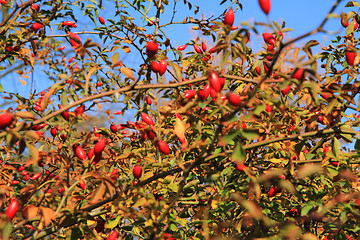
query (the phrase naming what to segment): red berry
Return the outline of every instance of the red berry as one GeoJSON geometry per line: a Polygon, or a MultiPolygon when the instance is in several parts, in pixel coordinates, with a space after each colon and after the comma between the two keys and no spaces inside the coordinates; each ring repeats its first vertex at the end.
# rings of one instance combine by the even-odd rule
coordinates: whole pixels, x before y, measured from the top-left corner
{"type": "Polygon", "coordinates": [[[113,231],[107,238],[106,240],[116,240],[118,236],[118,233],[115,231],[113,231]]]}
{"type": "Polygon", "coordinates": [[[112,122],[110,126],[110,128],[111,132],[116,133],[118,130],[117,126],[112,122]]]}
{"type": "Polygon", "coordinates": [[[160,63],[156,61],[152,61],[154,62],[151,62],[151,68],[154,73],[159,73],[160,71],[160,63]]]}
{"type": "Polygon", "coordinates": [[[13,115],[10,113],[5,113],[0,115],[0,130],[3,130],[8,127],[12,123],[13,119],[13,115]]]}
{"type": "Polygon", "coordinates": [[[61,46],[61,48],[60,46],[58,50],[61,51],[65,49],[67,47],[65,46],[61,46]]]}
{"type": "Polygon", "coordinates": [[[215,71],[212,71],[208,78],[209,80],[210,85],[217,93],[221,91],[224,85],[225,81],[224,81],[225,79],[219,77],[215,71]]]}
{"type": "Polygon", "coordinates": [[[273,108],[271,105],[266,104],[266,108],[265,109],[268,113],[272,112],[273,108]]]}
{"type": "Polygon", "coordinates": [[[150,105],[152,104],[152,100],[150,96],[147,96],[146,99],[147,104],[150,105]]]}
{"type": "MultiPolygon", "coordinates": [[[[345,22],[347,18],[346,13],[345,15],[341,17],[341,23],[344,28],[348,27],[349,23],[349,21],[345,22]]],[[[358,27],[358,23],[355,19],[355,18],[352,19],[353,24],[353,28],[355,31],[358,27]]]]}
{"type": "Polygon", "coordinates": [[[247,167],[242,163],[238,164],[236,164],[236,169],[240,171],[245,171],[243,170],[247,167]]]}
{"type": "Polygon", "coordinates": [[[95,144],[94,149],[94,153],[97,154],[101,153],[105,148],[106,144],[106,140],[107,139],[103,138],[101,139],[95,144]]]}
{"type": "Polygon", "coordinates": [[[78,146],[75,151],[77,157],[82,160],[85,160],[87,156],[85,151],[82,147],[78,146]]]}
{"type": "Polygon", "coordinates": [[[165,71],[166,73],[167,67],[167,63],[165,59],[164,59],[160,61],[159,64],[159,74],[160,76],[164,75],[165,71]]]}
{"type": "MultiPolygon", "coordinates": [[[[64,120],[69,121],[70,117],[70,115],[69,110],[67,110],[59,114],[63,117],[64,120]]],[[[62,109],[63,107],[64,106],[60,105],[59,108],[62,109]]]]}
{"type": "Polygon", "coordinates": [[[34,22],[31,26],[31,29],[35,32],[36,32],[42,28],[43,28],[43,24],[35,22],[35,24],[34,22]]]}
{"type": "Polygon", "coordinates": [[[149,115],[145,113],[141,113],[141,117],[143,121],[149,125],[150,125],[154,126],[154,122],[153,120],[149,115]]]}
{"type": "Polygon", "coordinates": [[[209,53],[213,53],[217,51],[216,47],[214,47],[210,49],[209,52],[209,53]]]}
{"type": "Polygon", "coordinates": [[[271,0],[258,0],[260,6],[262,10],[265,14],[268,14],[270,12],[271,6],[271,0]]]}
{"type": "Polygon", "coordinates": [[[96,137],[100,137],[102,135],[97,132],[101,131],[96,127],[94,127],[93,130],[94,134],[96,137]]]}
{"type": "Polygon", "coordinates": [[[177,49],[177,50],[182,51],[186,49],[187,45],[181,45],[183,46],[179,46],[177,49]]]}
{"type": "Polygon", "coordinates": [[[304,72],[304,70],[300,68],[297,68],[299,69],[295,69],[297,70],[293,73],[292,78],[294,78],[298,80],[302,80],[304,72]]]}
{"type": "Polygon", "coordinates": [[[240,106],[242,102],[241,98],[238,94],[234,93],[230,93],[228,96],[228,99],[231,105],[232,104],[234,106],[240,106]]]}
{"type": "Polygon", "coordinates": [[[208,84],[203,88],[205,89],[200,89],[198,92],[198,97],[203,100],[206,100],[210,94],[211,90],[211,86],[208,84]]]}
{"type": "Polygon", "coordinates": [[[324,149],[324,153],[326,153],[330,151],[330,148],[327,146],[325,146],[324,149]]]}
{"type": "Polygon", "coordinates": [[[287,95],[291,88],[291,85],[288,85],[282,90],[281,91],[283,95],[287,95]]]}
{"type": "Polygon", "coordinates": [[[39,173],[34,174],[31,179],[34,180],[38,179],[38,178],[43,174],[39,172],[39,173]]]}
{"type": "Polygon", "coordinates": [[[263,34],[263,38],[265,42],[271,45],[274,45],[276,43],[276,39],[275,38],[272,34],[268,33],[263,33],[262,36],[263,34]]]}
{"type": "Polygon", "coordinates": [[[347,49],[345,54],[346,60],[349,66],[353,66],[355,61],[356,53],[355,51],[351,51],[348,49],[347,49]]]}
{"type": "Polygon", "coordinates": [[[151,42],[148,42],[146,49],[146,55],[147,53],[148,57],[151,57],[155,56],[156,52],[158,51],[158,47],[159,47],[158,43],[157,43],[153,41],[149,41],[151,42]]]}
{"type": "Polygon", "coordinates": [[[234,12],[232,8],[230,8],[225,15],[224,19],[224,23],[227,25],[232,26],[234,22],[234,16],[235,18],[234,12]]]}
{"type": "Polygon", "coordinates": [[[105,21],[103,17],[99,16],[99,22],[104,25],[105,23],[105,21]]]}
{"type": "Polygon", "coordinates": [[[40,7],[40,5],[37,5],[33,3],[32,2],[31,7],[33,10],[33,11],[38,12],[40,7]]]}
{"type": "Polygon", "coordinates": [[[20,182],[17,180],[12,180],[11,183],[11,185],[16,185],[20,182]]]}
{"type": "Polygon", "coordinates": [[[271,187],[268,193],[269,198],[270,197],[274,197],[273,196],[277,195],[277,194],[279,191],[280,190],[278,186],[275,186],[271,187]]]}
{"type": "Polygon", "coordinates": [[[74,48],[76,48],[80,46],[81,44],[81,40],[79,36],[78,35],[74,33],[68,32],[69,36],[70,45],[74,48]]]}
{"type": "Polygon", "coordinates": [[[337,161],[332,161],[330,162],[332,166],[333,165],[335,167],[337,167],[341,165],[341,163],[337,161]]]}
{"type": "Polygon", "coordinates": [[[184,94],[184,98],[190,99],[194,98],[196,94],[196,90],[186,90],[184,94]]]}
{"type": "Polygon", "coordinates": [[[71,21],[65,21],[61,24],[64,26],[73,27],[75,24],[75,22],[71,21]]]}
{"type": "Polygon", "coordinates": [[[87,181],[84,180],[80,181],[79,185],[81,189],[82,188],[84,191],[86,187],[86,182],[87,181]]]}
{"type": "Polygon", "coordinates": [[[207,47],[205,43],[203,41],[201,46],[203,51],[205,52],[207,49],[207,47]]]}
{"type": "Polygon", "coordinates": [[[200,47],[196,45],[193,45],[194,49],[197,53],[202,53],[202,51],[200,47]]]}
{"type": "Polygon", "coordinates": [[[50,131],[51,134],[54,138],[57,134],[57,129],[54,127],[52,127],[50,131]]]}
{"type": "Polygon", "coordinates": [[[139,165],[135,165],[137,166],[134,166],[133,170],[133,174],[136,179],[140,179],[140,178],[142,174],[142,167],[139,165]]]}
{"type": "Polygon", "coordinates": [[[16,214],[19,209],[19,202],[15,199],[11,201],[8,207],[5,212],[9,220],[12,220],[13,218],[16,214]]]}
{"type": "Polygon", "coordinates": [[[167,155],[171,152],[170,151],[168,144],[162,140],[158,140],[157,142],[157,146],[160,152],[166,155],[167,155]]]}

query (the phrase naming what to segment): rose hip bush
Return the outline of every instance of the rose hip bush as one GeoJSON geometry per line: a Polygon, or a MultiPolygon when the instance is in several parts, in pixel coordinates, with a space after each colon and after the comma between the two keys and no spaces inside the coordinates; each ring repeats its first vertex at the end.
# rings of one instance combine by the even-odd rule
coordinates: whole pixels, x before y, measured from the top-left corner
{"type": "MultiPolygon", "coordinates": [[[[10,103],[2,106],[0,117],[1,161],[0,176],[0,226],[2,239],[218,239],[360,239],[360,197],[358,181],[360,143],[358,139],[359,115],[359,88],[358,25],[360,17],[355,10],[340,14],[336,11],[340,5],[359,7],[357,1],[337,1],[330,10],[331,16],[338,18],[339,28],[346,28],[345,36],[328,36],[334,39],[331,45],[320,48],[316,40],[308,40],[301,48],[296,44],[325,29],[328,18],[307,33],[289,41],[286,33],[292,30],[283,22],[263,23],[266,28],[241,26],[237,17],[244,10],[238,0],[218,2],[225,10],[222,14],[205,19],[200,17],[201,10],[194,1],[183,0],[174,5],[165,0],[150,1],[111,1],[106,3],[93,1],[4,1],[1,8],[8,13],[1,24],[1,71],[17,75],[24,85],[35,70],[51,87],[38,86],[28,95],[9,92],[3,80],[3,100],[10,103]],[[177,45],[167,35],[167,26],[192,26],[199,37],[177,45]],[[177,19],[176,10],[181,4],[188,9],[188,18],[177,19]],[[255,52],[248,45],[261,38],[261,50],[255,52]],[[100,13],[110,10],[114,13],[110,20],[100,13]],[[126,56],[134,56],[135,62],[126,56]]],[[[271,4],[270,0],[256,2],[260,14],[271,14],[271,4]]]]}

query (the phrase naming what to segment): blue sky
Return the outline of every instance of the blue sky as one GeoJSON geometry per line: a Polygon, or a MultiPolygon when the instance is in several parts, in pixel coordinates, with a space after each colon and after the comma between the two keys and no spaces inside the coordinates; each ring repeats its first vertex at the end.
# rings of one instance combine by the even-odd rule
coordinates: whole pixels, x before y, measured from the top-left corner
{"type": "MultiPolygon", "coordinates": [[[[261,11],[257,0],[250,1],[241,1],[243,6],[243,10],[238,9],[236,12],[234,25],[238,26],[242,26],[247,22],[249,23],[274,21],[278,22],[286,21],[286,27],[294,29],[294,31],[285,36],[285,40],[289,38],[294,38],[313,29],[319,25],[329,11],[335,1],[329,0],[311,0],[294,1],[284,0],[273,0],[271,10],[268,17],[261,11]]],[[[191,30],[192,25],[175,25],[166,28],[164,30],[171,40],[172,45],[176,47],[186,43],[195,37],[198,37],[206,42],[211,42],[210,38],[199,35],[199,31],[191,30]]],[[[220,6],[220,0],[213,0],[207,1],[203,0],[191,1],[200,7],[200,12],[195,16],[200,19],[202,15],[206,18],[212,15],[217,16],[226,10],[226,7],[230,1],[220,6]]],[[[28,96],[30,85],[30,80],[26,80],[27,84],[23,87],[19,81],[17,75],[12,74],[0,80],[5,91],[24,93],[28,96]]],[[[40,66],[37,66],[34,73],[34,81],[38,93],[49,86],[49,81],[45,80],[40,66]]],[[[317,34],[297,43],[298,47],[309,40],[314,39],[319,41],[321,45],[328,45],[331,39],[336,37],[333,35],[317,34]]],[[[261,32],[258,36],[252,35],[249,45],[253,48],[255,52],[260,49],[263,43],[261,33],[268,30],[261,26],[256,28],[261,32]]],[[[345,32],[340,23],[340,18],[332,19],[325,25],[325,29],[331,32],[341,31],[342,36],[345,32]]],[[[182,4],[182,0],[179,0],[177,5],[178,9],[174,21],[181,21],[187,16],[193,14],[182,4]]],[[[114,12],[108,10],[113,8],[109,5],[113,1],[104,1],[104,10],[99,10],[99,14],[106,19],[114,19],[114,12]]],[[[89,19],[79,18],[77,31],[88,30],[92,30],[95,26],[89,19]]],[[[136,54],[127,54],[126,60],[130,66],[134,64],[134,69],[141,64],[136,54]]],[[[170,12],[161,16],[160,24],[167,23],[171,17],[173,1],[169,1],[171,6],[165,9],[170,12]]],[[[347,1],[343,1],[334,13],[339,14],[346,11],[357,10],[357,8],[344,8],[347,1]]],[[[131,9],[127,9],[138,22],[142,23],[141,15],[133,13],[131,9]]],[[[153,16],[155,8],[152,6],[151,10],[148,15],[149,17],[153,16]]],[[[83,41],[88,37],[95,38],[95,35],[81,36],[83,41]]],[[[68,43],[63,39],[65,45],[67,45],[67,50],[71,48],[68,43]]],[[[148,33],[154,30],[154,26],[148,29],[148,33]]],[[[236,4],[232,6],[236,9],[236,4]]],[[[69,57],[73,55],[69,54],[69,57]]],[[[75,15],[80,16],[80,14],[75,15]]]]}

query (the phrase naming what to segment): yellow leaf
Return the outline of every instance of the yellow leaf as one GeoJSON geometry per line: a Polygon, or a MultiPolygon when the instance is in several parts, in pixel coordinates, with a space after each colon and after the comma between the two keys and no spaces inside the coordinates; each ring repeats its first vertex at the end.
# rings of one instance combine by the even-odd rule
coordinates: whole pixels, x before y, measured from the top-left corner
{"type": "Polygon", "coordinates": [[[283,159],[273,158],[269,160],[271,161],[271,162],[275,164],[282,163],[283,161],[283,159]]]}
{"type": "Polygon", "coordinates": [[[99,69],[101,69],[101,67],[98,67],[97,65],[93,67],[86,76],[86,81],[89,81],[92,74],[94,74],[94,72],[95,72],[99,69]]]}
{"type": "Polygon", "coordinates": [[[145,198],[140,198],[140,200],[139,198],[133,206],[133,208],[137,208],[144,205],[147,201],[145,198]]]}
{"type": "Polygon", "coordinates": [[[111,58],[111,61],[114,63],[120,61],[118,60],[119,54],[120,53],[115,53],[111,58]]]}
{"type": "Polygon", "coordinates": [[[29,151],[31,158],[33,161],[33,165],[36,165],[38,162],[39,158],[39,154],[37,148],[35,147],[36,146],[28,142],[26,142],[26,145],[29,151]]]}
{"type": "Polygon", "coordinates": [[[133,80],[135,80],[134,75],[133,77],[133,73],[129,68],[125,67],[121,67],[123,68],[120,68],[121,73],[122,73],[127,77],[133,80]]]}
{"type": "Polygon", "coordinates": [[[211,205],[212,208],[215,209],[218,207],[218,201],[216,200],[212,200],[211,205]]]}
{"type": "Polygon", "coordinates": [[[175,123],[174,130],[174,134],[180,138],[184,139],[185,141],[185,124],[178,118],[176,118],[175,123]]]}

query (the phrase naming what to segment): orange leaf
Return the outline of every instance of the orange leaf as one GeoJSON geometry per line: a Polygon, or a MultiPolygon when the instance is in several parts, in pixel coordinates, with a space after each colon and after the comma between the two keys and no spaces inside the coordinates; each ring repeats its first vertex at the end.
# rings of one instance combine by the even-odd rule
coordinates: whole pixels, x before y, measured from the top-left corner
{"type": "Polygon", "coordinates": [[[129,68],[125,67],[121,67],[123,68],[120,68],[121,73],[122,73],[127,77],[133,80],[135,80],[134,75],[133,77],[133,73],[129,68]]]}
{"type": "Polygon", "coordinates": [[[56,220],[55,211],[50,208],[42,207],[41,209],[42,219],[46,227],[47,226],[50,224],[52,220],[56,220]]]}
{"type": "Polygon", "coordinates": [[[36,217],[38,213],[39,208],[33,205],[28,205],[30,206],[25,207],[22,212],[23,217],[27,219],[32,219],[36,217]]]}

